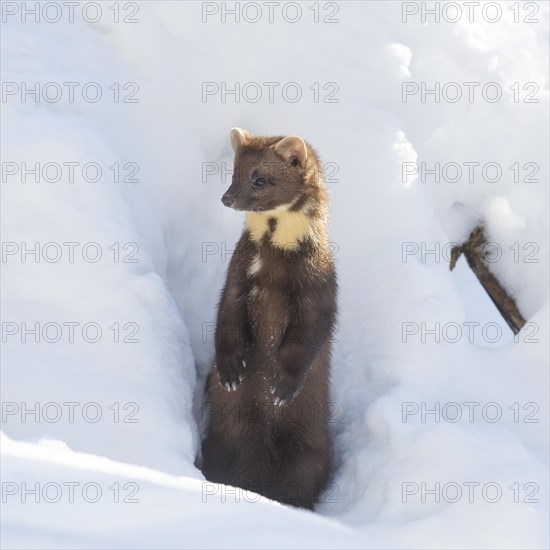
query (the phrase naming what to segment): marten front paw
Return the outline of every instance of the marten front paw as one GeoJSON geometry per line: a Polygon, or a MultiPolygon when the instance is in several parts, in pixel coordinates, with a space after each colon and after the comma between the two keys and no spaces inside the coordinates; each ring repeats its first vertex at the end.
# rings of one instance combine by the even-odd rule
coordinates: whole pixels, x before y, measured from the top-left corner
{"type": "Polygon", "coordinates": [[[244,360],[240,354],[238,355],[232,355],[221,357],[217,357],[216,366],[218,372],[220,384],[224,387],[226,391],[235,391],[244,378],[245,376],[245,369],[246,365],[244,360]]]}
{"type": "Polygon", "coordinates": [[[284,374],[280,371],[277,371],[274,375],[273,382],[270,389],[271,393],[274,397],[274,403],[278,406],[283,406],[293,401],[299,394],[303,385],[303,381],[300,377],[284,374]]]}

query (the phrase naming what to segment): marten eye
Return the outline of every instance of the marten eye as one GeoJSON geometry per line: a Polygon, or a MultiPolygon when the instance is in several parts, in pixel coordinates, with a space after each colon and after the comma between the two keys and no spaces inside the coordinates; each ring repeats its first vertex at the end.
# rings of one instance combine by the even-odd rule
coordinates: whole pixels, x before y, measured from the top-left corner
{"type": "Polygon", "coordinates": [[[263,178],[259,177],[261,178],[256,178],[254,181],[254,185],[260,187],[264,186],[267,182],[268,181],[264,178],[263,178]]]}
{"type": "Polygon", "coordinates": [[[299,163],[298,159],[294,158],[291,161],[291,165],[294,167],[299,165],[299,163]]]}

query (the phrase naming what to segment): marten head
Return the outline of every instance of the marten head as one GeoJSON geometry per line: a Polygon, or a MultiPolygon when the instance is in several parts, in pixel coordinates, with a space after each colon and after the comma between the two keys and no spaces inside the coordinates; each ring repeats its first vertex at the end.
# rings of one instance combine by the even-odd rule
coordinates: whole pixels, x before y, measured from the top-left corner
{"type": "Polygon", "coordinates": [[[272,137],[251,136],[247,131],[239,128],[233,128],[230,135],[232,147],[235,153],[234,173],[231,185],[222,198],[223,204],[236,210],[252,212],[265,212],[275,210],[288,210],[303,202],[311,191],[310,187],[319,179],[319,168],[315,152],[298,136],[272,137]]]}
{"type": "Polygon", "coordinates": [[[302,242],[308,241],[319,245],[327,241],[325,228],[328,211],[328,197],[317,155],[313,149],[299,136],[277,137],[252,136],[245,130],[233,127],[230,137],[235,156],[233,181],[222,198],[223,205],[246,212],[246,228],[251,239],[257,243],[264,243],[290,251],[297,250],[302,242]]]}

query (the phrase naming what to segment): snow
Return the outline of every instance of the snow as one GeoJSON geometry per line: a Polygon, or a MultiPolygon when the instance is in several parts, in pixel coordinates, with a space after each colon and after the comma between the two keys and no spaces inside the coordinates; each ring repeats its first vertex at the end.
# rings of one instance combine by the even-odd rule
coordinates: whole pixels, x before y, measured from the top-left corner
{"type": "MultiPolygon", "coordinates": [[[[136,23],[115,23],[107,2],[97,23],[86,22],[77,6],[73,22],[23,21],[3,4],[2,83],[78,83],[72,103],[65,84],[61,101],[21,101],[20,91],[2,100],[2,547],[17,548],[548,548],[548,537],[548,4],[532,2],[519,12],[523,21],[534,5],[539,23],[514,22],[513,2],[501,2],[502,20],[491,24],[480,15],[453,23],[413,14],[403,24],[401,2],[338,2],[337,23],[314,23],[314,2],[303,3],[301,20],[289,24],[276,9],[272,23],[264,5],[259,23],[222,16],[209,2],[139,2],[136,23]],[[331,416],[339,469],[315,513],[292,509],[251,494],[206,482],[194,463],[200,446],[202,389],[212,353],[215,307],[230,255],[242,228],[243,216],[221,206],[220,197],[229,184],[232,164],[229,130],[236,125],[258,134],[299,134],[312,143],[325,165],[332,199],[330,234],[340,283],[339,320],[334,351],[331,416]],[[479,219],[485,220],[489,240],[501,245],[493,268],[515,298],[528,323],[515,339],[462,258],[453,272],[448,270],[448,243],[463,241],[479,219]],[[478,82],[473,100],[447,101],[412,94],[403,101],[403,83],[425,83],[430,90],[435,84],[478,82]],[[77,162],[72,182],[65,166],[59,181],[21,176],[21,164],[77,162]],[[228,89],[249,84],[249,97],[262,90],[259,102],[204,94],[225,82],[228,89]],[[463,173],[457,182],[451,169],[437,181],[431,172],[437,164],[458,163],[463,173]],[[282,87],[289,82],[299,82],[303,96],[295,103],[283,100],[282,87]],[[501,101],[485,102],[480,89],[491,81],[501,85],[501,101]],[[94,81],[104,94],[96,104],[82,99],[81,89],[94,81]],[[102,490],[98,502],[87,502],[81,488],[90,483],[102,490]],[[481,173],[486,163],[497,163],[503,173],[496,182],[481,173]],[[97,183],[81,167],[96,162],[103,171],[97,183]],[[404,170],[423,164],[428,171],[404,177],[404,170]],[[271,102],[264,82],[278,82],[271,102]],[[535,89],[536,104],[522,101],[535,89]],[[471,179],[466,163],[478,163],[471,179]]],[[[320,18],[330,17],[335,3],[319,3],[320,18]]],[[[118,4],[121,17],[131,15],[126,4],[118,4]]]]}

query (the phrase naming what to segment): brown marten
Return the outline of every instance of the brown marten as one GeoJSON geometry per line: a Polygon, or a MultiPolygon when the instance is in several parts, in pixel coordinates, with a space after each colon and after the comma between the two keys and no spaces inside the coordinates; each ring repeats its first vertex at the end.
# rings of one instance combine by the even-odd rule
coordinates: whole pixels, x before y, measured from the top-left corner
{"type": "Polygon", "coordinates": [[[299,136],[264,137],[251,135],[245,130],[234,128],[231,132],[231,142],[235,155],[233,181],[221,199],[224,205],[246,213],[246,225],[232,257],[219,305],[215,341],[215,362],[207,381],[205,409],[209,415],[206,435],[202,448],[204,475],[208,480],[227,484],[253,491],[280,502],[311,509],[328,482],[331,465],[331,441],[325,412],[328,404],[331,334],[336,315],[337,282],[327,235],[328,196],[316,152],[299,136]]]}

